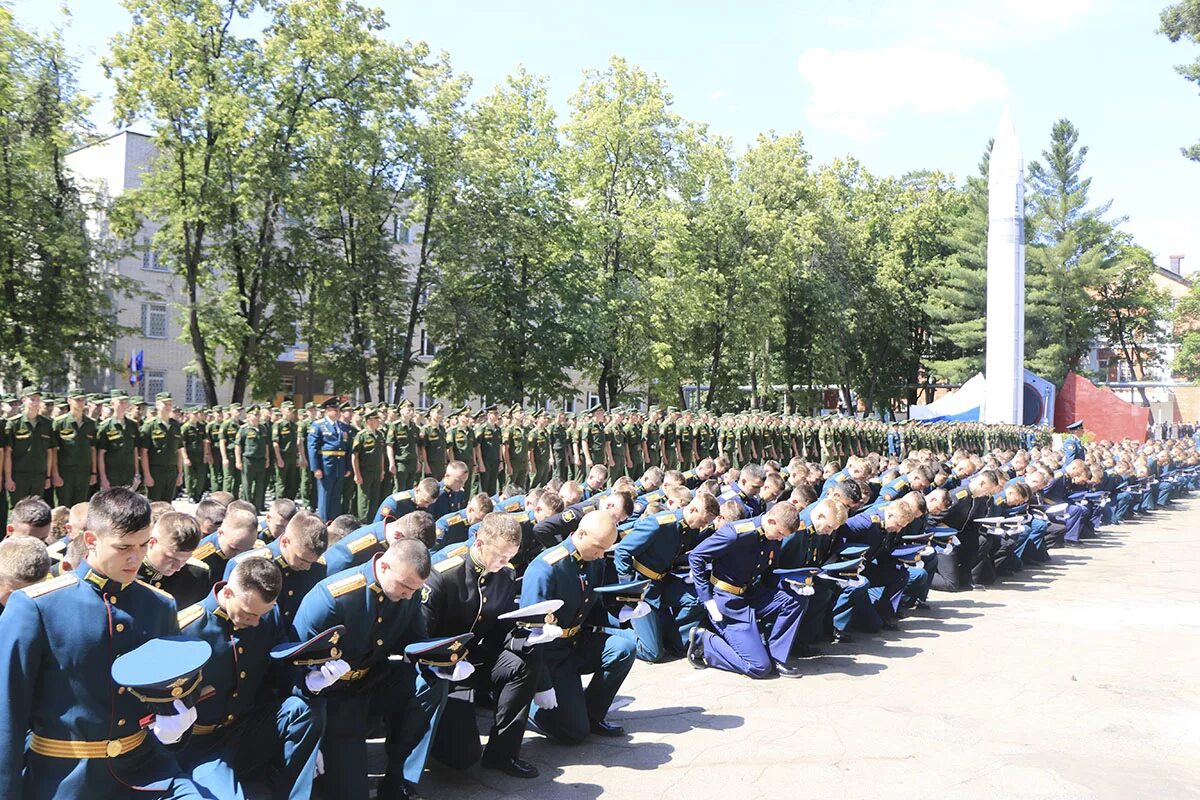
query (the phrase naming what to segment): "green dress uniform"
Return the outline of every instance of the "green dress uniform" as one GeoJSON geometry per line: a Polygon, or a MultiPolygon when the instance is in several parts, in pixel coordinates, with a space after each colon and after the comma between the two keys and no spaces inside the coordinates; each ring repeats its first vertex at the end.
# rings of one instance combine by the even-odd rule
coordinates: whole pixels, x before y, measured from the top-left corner
{"type": "Polygon", "coordinates": [[[297,425],[294,421],[282,419],[273,424],[271,431],[272,445],[277,445],[283,458],[283,466],[277,465],[275,488],[275,497],[296,500],[299,492],[300,473],[298,452],[297,425]]]}
{"type": "Polygon", "coordinates": [[[396,468],[394,479],[394,491],[398,492],[413,488],[420,479],[418,468],[418,444],[422,432],[415,423],[411,421],[398,420],[392,423],[389,432],[396,468]]]}
{"type": "MultiPolygon", "coordinates": [[[[236,497],[241,497],[242,475],[237,468],[234,449],[241,425],[235,420],[230,419],[223,422],[220,429],[220,444],[228,455],[228,464],[224,466],[223,487],[224,491],[232,494],[236,497]]],[[[213,457],[218,458],[221,451],[219,446],[218,453],[213,457]]]]}
{"type": "Polygon", "coordinates": [[[694,436],[698,453],[699,461],[708,458],[715,457],[717,453],[716,442],[716,433],[711,424],[704,422],[697,422],[694,427],[694,436]]]}
{"type": "MultiPolygon", "coordinates": [[[[310,509],[315,507],[315,485],[312,473],[312,468],[310,464],[308,468],[300,470],[297,500],[301,506],[310,509]]],[[[309,430],[313,422],[306,414],[297,424],[297,439],[299,448],[306,448],[309,430]]]]}
{"type": "MultiPolygon", "coordinates": [[[[582,436],[592,460],[592,465],[606,463],[605,448],[607,437],[604,426],[593,420],[589,420],[583,429],[582,436]]],[[[583,478],[586,480],[589,467],[585,462],[583,466],[583,478]]]]}
{"type": "Polygon", "coordinates": [[[678,442],[676,426],[675,422],[664,422],[660,428],[663,441],[662,465],[665,470],[679,469],[679,460],[676,448],[678,442]]]}
{"type": "Polygon", "coordinates": [[[135,458],[140,435],[136,423],[127,417],[120,422],[115,417],[111,417],[100,424],[97,433],[97,449],[104,452],[105,471],[110,487],[131,486],[136,473],[135,458]]]}
{"type": "Polygon", "coordinates": [[[623,425],[609,423],[604,430],[605,436],[609,444],[614,464],[610,469],[609,475],[610,483],[620,477],[627,475],[628,471],[626,460],[626,452],[627,444],[623,425]]]}
{"type": "MultiPolygon", "coordinates": [[[[353,479],[349,449],[344,459],[347,472],[342,484],[342,503],[341,508],[344,513],[355,513],[357,509],[358,486],[353,479]]],[[[351,445],[361,429],[350,423],[343,423],[348,428],[347,447],[351,445]]]]}
{"type": "Polygon", "coordinates": [[[573,464],[573,477],[575,481],[581,483],[585,480],[587,472],[587,465],[583,455],[584,446],[587,422],[583,421],[578,421],[570,432],[572,441],[576,449],[578,456],[578,462],[573,464]]]}
{"type": "Polygon", "coordinates": [[[29,496],[43,497],[49,473],[49,450],[58,448],[51,420],[38,414],[32,422],[22,413],[9,418],[6,425],[8,445],[11,449],[11,459],[9,465],[9,474],[16,487],[9,495],[9,506],[10,510],[19,500],[29,496]]]}
{"type": "Polygon", "coordinates": [[[480,485],[481,491],[490,496],[494,496],[500,492],[500,476],[502,465],[501,447],[503,436],[503,429],[498,425],[486,422],[476,428],[475,437],[480,449],[484,470],[480,477],[480,485]]]}
{"type": "Polygon", "coordinates": [[[452,454],[453,460],[460,460],[467,466],[468,474],[466,487],[472,486],[475,473],[474,449],[476,439],[473,426],[458,424],[448,429],[446,435],[452,454]]]}
{"type": "Polygon", "coordinates": [[[212,463],[208,465],[209,478],[208,483],[209,488],[214,492],[223,490],[224,484],[224,471],[220,453],[220,441],[223,422],[218,419],[210,421],[206,424],[205,429],[209,444],[212,458],[212,463]]]}
{"type": "Polygon", "coordinates": [[[96,442],[97,426],[94,420],[84,414],[78,422],[70,412],[55,419],[53,427],[58,446],[58,471],[63,483],[56,491],[56,504],[69,507],[89,499],[91,490],[93,470],[93,451],[96,442]]]}
{"type": "Polygon", "coordinates": [[[358,457],[359,471],[364,482],[357,486],[357,516],[363,520],[372,519],[382,503],[385,490],[384,483],[386,456],[386,439],[381,429],[372,431],[369,426],[359,430],[352,440],[351,452],[358,457]]]}
{"type": "Polygon", "coordinates": [[[180,426],[174,419],[164,423],[156,416],[144,423],[141,429],[139,446],[147,451],[150,475],[155,485],[145,487],[146,496],[152,502],[173,500],[178,490],[177,482],[179,475],[178,466],[178,452],[182,445],[182,438],[180,426]]]}
{"type": "Polygon", "coordinates": [[[569,432],[566,426],[558,422],[554,422],[549,425],[550,444],[554,462],[553,473],[559,480],[564,482],[570,478],[569,467],[570,455],[569,432]]]}
{"type": "Polygon", "coordinates": [[[522,425],[510,424],[504,428],[503,441],[508,449],[511,472],[507,480],[523,491],[528,488],[528,450],[527,431],[522,425]]]}
{"type": "Polygon", "coordinates": [[[187,459],[191,466],[184,466],[184,484],[187,497],[194,503],[198,503],[207,488],[208,466],[204,462],[205,444],[208,440],[208,432],[206,423],[189,421],[181,426],[180,432],[187,459]]]}
{"type": "Polygon", "coordinates": [[[639,478],[645,473],[645,465],[642,450],[642,426],[628,421],[624,426],[624,433],[626,444],[626,449],[630,456],[632,462],[631,477],[639,478]]]}
{"type": "Polygon", "coordinates": [[[550,480],[552,476],[551,455],[551,437],[548,427],[537,426],[530,431],[527,437],[528,446],[533,457],[535,472],[533,486],[545,486],[550,480]]]}
{"type": "Polygon", "coordinates": [[[645,469],[660,466],[662,462],[660,450],[661,442],[661,431],[657,422],[651,421],[647,421],[643,427],[643,437],[646,444],[647,457],[644,466],[645,469]]]}
{"type": "Polygon", "coordinates": [[[264,509],[267,474],[266,466],[271,442],[271,431],[268,423],[260,423],[256,425],[245,423],[237,431],[235,442],[241,449],[242,459],[241,486],[241,499],[251,502],[259,512],[264,509]]]}
{"type": "Polygon", "coordinates": [[[694,434],[692,425],[682,422],[678,422],[675,427],[680,453],[679,469],[686,471],[690,469],[694,466],[695,459],[694,454],[694,434]]]}
{"type": "Polygon", "coordinates": [[[444,477],[446,465],[446,436],[444,428],[439,424],[429,423],[422,427],[420,433],[420,441],[425,450],[430,476],[440,481],[444,477]]]}

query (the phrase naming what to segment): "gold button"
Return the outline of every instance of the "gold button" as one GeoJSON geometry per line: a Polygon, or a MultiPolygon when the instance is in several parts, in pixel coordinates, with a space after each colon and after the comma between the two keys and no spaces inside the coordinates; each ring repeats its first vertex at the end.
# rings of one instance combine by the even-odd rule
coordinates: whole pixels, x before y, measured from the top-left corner
{"type": "Polygon", "coordinates": [[[288,590],[287,595],[290,596],[294,596],[294,590],[288,590]]]}
{"type": "Polygon", "coordinates": [[[383,622],[383,618],[382,617],[378,617],[377,619],[377,623],[381,623],[383,622]]]}
{"type": "Polygon", "coordinates": [[[244,654],[244,648],[240,646],[237,648],[237,652],[240,654],[244,654]]]}
{"type": "Polygon", "coordinates": [[[106,755],[111,758],[114,758],[122,754],[122,747],[120,742],[116,740],[110,740],[106,746],[106,755]]]}
{"type": "Polygon", "coordinates": [[[247,675],[248,674],[244,671],[240,672],[239,677],[241,679],[245,679],[247,675]]]}
{"type": "Polygon", "coordinates": [[[235,715],[231,714],[227,716],[227,721],[233,721],[235,717],[233,716],[235,715]]]}
{"type": "Polygon", "coordinates": [[[238,691],[237,693],[236,691],[231,694],[231,697],[236,698],[238,695],[238,691]]]}
{"type": "Polygon", "coordinates": [[[380,639],[378,640],[377,641],[377,646],[381,646],[384,644],[384,640],[380,639]]]}
{"type": "Polygon", "coordinates": [[[115,626],[115,630],[119,633],[124,631],[124,627],[123,623],[119,623],[115,626]]]}
{"type": "Polygon", "coordinates": [[[110,595],[108,599],[111,604],[115,605],[117,602],[117,597],[113,595],[110,595]]]}
{"type": "Polygon", "coordinates": [[[126,720],[122,718],[123,719],[119,719],[117,723],[118,727],[122,727],[126,725],[126,720]]]}
{"type": "Polygon", "coordinates": [[[119,687],[118,690],[118,694],[121,695],[125,693],[127,688],[123,687],[119,687]]]}

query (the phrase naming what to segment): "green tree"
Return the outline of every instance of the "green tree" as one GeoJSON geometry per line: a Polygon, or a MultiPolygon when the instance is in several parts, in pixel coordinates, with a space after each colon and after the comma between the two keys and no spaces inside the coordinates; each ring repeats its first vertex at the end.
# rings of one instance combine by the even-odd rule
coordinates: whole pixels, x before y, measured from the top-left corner
{"type": "MultiPolygon", "coordinates": [[[[1161,12],[1159,33],[1166,35],[1172,43],[1176,43],[1185,38],[1193,44],[1200,44],[1200,0],[1184,0],[1166,8],[1161,12]]],[[[1187,80],[1200,86],[1200,57],[1196,57],[1191,63],[1177,66],[1175,70],[1187,80]]],[[[1194,161],[1200,161],[1200,143],[1181,148],[1182,155],[1194,161]]]]}
{"type": "MultiPolygon", "coordinates": [[[[1146,380],[1151,369],[1161,364],[1161,347],[1168,339],[1171,299],[1169,293],[1156,287],[1151,278],[1155,271],[1152,255],[1145,249],[1131,243],[1128,237],[1124,237],[1114,256],[1109,279],[1097,287],[1095,297],[1101,337],[1119,353],[1137,380],[1146,380]]],[[[1143,402],[1150,405],[1145,389],[1140,388],[1143,402]]]]}

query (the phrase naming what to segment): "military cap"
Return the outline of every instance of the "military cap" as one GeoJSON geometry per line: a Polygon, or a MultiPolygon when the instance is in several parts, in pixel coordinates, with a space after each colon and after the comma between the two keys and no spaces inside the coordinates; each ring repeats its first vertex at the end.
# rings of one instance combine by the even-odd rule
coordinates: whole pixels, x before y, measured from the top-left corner
{"type": "Polygon", "coordinates": [[[453,416],[460,416],[471,413],[469,405],[464,405],[453,412],[453,416]]]}
{"type": "Polygon", "coordinates": [[[497,410],[497,405],[495,403],[484,406],[479,410],[483,413],[492,412],[497,410]]]}
{"type": "Polygon", "coordinates": [[[906,545],[902,547],[896,548],[891,551],[891,556],[903,560],[910,560],[914,559],[924,551],[925,547],[923,544],[918,544],[914,545],[906,545]]]}
{"type": "Polygon", "coordinates": [[[283,401],[280,405],[280,409],[291,409],[295,408],[295,404],[289,400],[287,401],[283,401]]]}
{"type": "Polygon", "coordinates": [[[374,408],[368,408],[362,412],[362,418],[365,420],[374,419],[379,417],[379,411],[374,408]]]}
{"type": "Polygon", "coordinates": [[[42,394],[40,389],[34,385],[30,385],[22,388],[20,392],[20,397],[25,398],[33,396],[41,396],[42,394]]]}
{"type": "Polygon", "coordinates": [[[10,394],[6,394],[0,397],[0,402],[8,403],[12,403],[16,402],[18,398],[14,395],[10,394]]]}
{"type": "Polygon", "coordinates": [[[451,667],[464,657],[467,646],[474,639],[475,633],[467,632],[453,636],[434,640],[428,640],[411,643],[404,648],[404,655],[410,662],[423,664],[436,667],[451,667]]]}
{"type": "Polygon", "coordinates": [[[818,567],[802,567],[789,569],[775,569],[775,574],[779,579],[787,582],[802,595],[808,595],[813,594],[812,586],[816,577],[822,570],[818,567]]]}
{"type": "Polygon", "coordinates": [[[175,700],[182,700],[191,696],[201,684],[203,667],[212,655],[210,644],[201,640],[182,637],[164,637],[150,640],[137,648],[118,657],[112,664],[111,675],[114,682],[125,687],[137,698],[150,704],[170,704],[175,700]]]}
{"type": "Polygon", "coordinates": [[[668,406],[666,410],[668,414],[672,413],[676,413],[680,410],[676,407],[672,406],[668,406]]]}
{"type": "Polygon", "coordinates": [[[147,404],[144,398],[140,396],[135,396],[132,400],[132,405],[137,406],[143,406],[147,404]]]}
{"type": "Polygon", "coordinates": [[[400,401],[397,405],[397,409],[400,410],[406,407],[412,407],[412,403],[406,398],[400,401]]]}
{"type": "Polygon", "coordinates": [[[439,401],[430,406],[428,410],[431,412],[435,410],[439,410],[443,409],[443,404],[439,401]]]}
{"type": "Polygon", "coordinates": [[[1066,426],[1066,431],[1073,431],[1078,430],[1083,428],[1084,424],[1083,420],[1078,420],[1066,426]]]}
{"type": "Polygon", "coordinates": [[[587,408],[585,413],[589,414],[594,413],[603,409],[603,406],[598,402],[591,405],[587,408]]]}
{"type": "Polygon", "coordinates": [[[170,392],[160,392],[155,395],[155,402],[165,401],[169,401],[173,399],[170,392]]]}
{"type": "Polygon", "coordinates": [[[647,413],[651,413],[659,411],[660,407],[657,405],[650,405],[647,410],[647,413]]]}
{"type": "Polygon", "coordinates": [[[560,599],[552,599],[539,602],[499,615],[498,620],[512,620],[518,627],[535,628],[545,625],[557,624],[555,614],[565,602],[560,599]]]}
{"type": "Polygon", "coordinates": [[[549,412],[546,408],[541,408],[537,410],[535,417],[549,416],[549,412]]]}
{"type": "Polygon", "coordinates": [[[307,667],[319,665],[341,657],[342,653],[339,643],[345,632],[345,625],[335,625],[302,642],[288,642],[273,647],[270,652],[271,659],[288,660],[295,666],[307,667]]]}
{"type": "Polygon", "coordinates": [[[120,390],[112,390],[108,399],[112,402],[131,399],[124,391],[120,390]]]}
{"type": "Polygon", "coordinates": [[[508,413],[512,414],[523,410],[521,403],[515,403],[508,409],[508,413]]]}
{"type": "Polygon", "coordinates": [[[48,403],[53,404],[57,402],[59,398],[55,393],[50,392],[46,392],[41,395],[44,401],[48,403]]]}
{"type": "Polygon", "coordinates": [[[340,402],[337,397],[329,397],[320,404],[320,407],[323,409],[338,408],[340,402]]]}
{"type": "Polygon", "coordinates": [[[339,410],[345,411],[353,409],[349,401],[345,401],[338,405],[339,410]]]}
{"type": "Polygon", "coordinates": [[[827,563],[821,567],[822,572],[827,575],[838,578],[852,578],[857,577],[859,569],[862,563],[862,557],[857,557],[841,561],[827,563]]]}
{"type": "Polygon", "coordinates": [[[228,410],[232,411],[237,410],[243,409],[241,403],[233,402],[228,405],[228,410]]]}
{"type": "Polygon", "coordinates": [[[427,414],[430,410],[423,407],[417,407],[414,412],[421,415],[427,414]]]}
{"type": "Polygon", "coordinates": [[[304,410],[309,410],[318,408],[317,404],[312,401],[308,401],[304,406],[304,410]]]}
{"type": "Polygon", "coordinates": [[[89,396],[80,388],[76,387],[68,390],[66,396],[68,399],[73,398],[86,398],[89,396]]]}
{"type": "Polygon", "coordinates": [[[481,409],[475,413],[473,417],[476,421],[485,420],[487,413],[486,409],[481,409]]]}
{"type": "Polygon", "coordinates": [[[619,604],[640,602],[644,596],[645,590],[651,582],[646,579],[624,582],[595,587],[593,591],[598,594],[604,595],[606,599],[619,604]]]}
{"type": "Polygon", "coordinates": [[[847,545],[840,550],[840,555],[844,558],[863,558],[869,548],[865,545],[847,545]]]}

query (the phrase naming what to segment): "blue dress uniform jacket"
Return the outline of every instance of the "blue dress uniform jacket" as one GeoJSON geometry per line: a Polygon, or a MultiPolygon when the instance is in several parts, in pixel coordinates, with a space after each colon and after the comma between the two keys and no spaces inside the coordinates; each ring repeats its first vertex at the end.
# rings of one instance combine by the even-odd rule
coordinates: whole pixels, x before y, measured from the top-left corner
{"type": "Polygon", "coordinates": [[[375,578],[376,557],[361,565],[332,575],[319,582],[302,601],[293,624],[294,639],[304,641],[338,624],[347,627],[340,644],[341,657],[352,668],[337,685],[329,687],[319,695],[326,703],[326,729],[322,747],[326,769],[324,780],[331,796],[362,800],[368,797],[366,736],[371,716],[382,716],[390,721],[387,749],[390,777],[403,766],[404,780],[419,782],[432,739],[431,716],[425,709],[438,709],[446,700],[446,683],[418,671],[410,664],[388,660],[390,655],[403,653],[405,645],[428,638],[419,594],[403,601],[388,600],[375,578]]]}
{"type": "MultiPolygon", "coordinates": [[[[437,533],[437,537],[434,547],[441,548],[465,541],[468,535],[469,525],[467,515],[464,511],[458,510],[447,513],[436,519],[435,526],[437,533]]],[[[522,505],[513,510],[521,510],[522,505]]]]}
{"type": "Polygon", "coordinates": [[[892,501],[908,493],[911,489],[911,484],[907,475],[901,475],[886,483],[882,487],[877,498],[882,501],[892,501]]]}
{"type": "Polygon", "coordinates": [[[0,628],[0,682],[7,696],[0,715],[0,796],[6,799],[83,798],[102,800],[131,795],[130,786],[165,786],[165,797],[200,797],[174,758],[142,726],[143,719],[159,710],[115,684],[110,675],[113,660],[154,638],[178,634],[175,603],[169,595],[139,582],[123,585],[97,573],[85,562],[76,571],[14,593],[7,603],[0,628]]]}
{"type": "Polygon", "coordinates": [[[287,629],[276,612],[266,614],[255,627],[236,628],[217,600],[217,592],[225,584],[221,583],[201,602],[182,610],[178,616],[181,634],[208,642],[213,654],[203,671],[204,689],[196,708],[197,721],[179,758],[196,783],[215,797],[242,800],[246,796],[237,775],[256,773],[280,761],[283,768],[273,776],[274,796],[302,800],[311,796],[318,746],[324,727],[323,709],[301,694],[285,696],[282,683],[291,676],[281,662],[270,658],[270,649],[286,639],[287,629]]]}
{"type": "Polygon", "coordinates": [[[381,520],[358,528],[327,549],[323,557],[325,561],[327,575],[333,575],[344,570],[360,566],[368,561],[375,555],[384,551],[387,547],[386,536],[386,521],[381,520]]]}
{"type": "Polygon", "coordinates": [[[281,544],[277,539],[265,547],[257,548],[238,555],[228,562],[223,578],[227,581],[237,563],[247,558],[259,557],[272,559],[282,573],[282,584],[276,607],[285,629],[290,626],[302,600],[314,586],[326,577],[328,573],[326,561],[323,555],[307,570],[296,570],[288,564],[281,551],[281,544]]]}
{"type": "Polygon", "coordinates": [[[323,418],[310,425],[307,441],[308,464],[313,471],[321,470],[324,476],[318,481],[317,514],[325,521],[331,521],[342,513],[341,506],[342,489],[346,474],[349,468],[350,428],[344,423],[323,418]]]}
{"type": "Polygon", "coordinates": [[[721,503],[732,501],[737,501],[742,507],[743,513],[748,517],[754,517],[762,513],[762,501],[760,497],[747,495],[745,491],[737,482],[733,482],[717,499],[721,503]]]}
{"type": "Polygon", "coordinates": [[[433,511],[431,508],[422,508],[416,505],[413,495],[413,489],[406,489],[390,495],[383,500],[377,512],[373,521],[378,522],[388,519],[397,519],[417,510],[433,511]]]}
{"type": "Polygon", "coordinates": [[[642,517],[633,525],[632,529],[618,544],[613,557],[619,581],[628,581],[646,578],[651,580],[643,598],[653,612],[632,621],[632,632],[636,640],[638,657],[645,661],[656,662],[662,659],[668,649],[678,653],[683,653],[687,632],[699,622],[703,612],[692,585],[672,572],[675,566],[699,540],[699,532],[685,526],[683,509],[678,509],[642,517]]]}
{"type": "Polygon", "coordinates": [[[723,525],[690,552],[689,563],[696,593],[702,604],[714,599],[723,619],[713,622],[718,634],[699,633],[704,638],[705,660],[709,665],[754,677],[764,677],[774,671],[774,664],[788,659],[806,604],[804,600],[781,589],[772,574],[778,563],[782,542],[769,539],[762,532],[762,516],[723,525]],[[767,622],[770,628],[767,646],[763,644],[758,625],[760,620],[767,622]]]}
{"type": "Polygon", "coordinates": [[[446,488],[444,482],[439,482],[439,492],[437,497],[427,510],[433,516],[435,520],[449,513],[462,510],[466,504],[466,493],[465,489],[451,490],[446,488]]]}
{"type": "Polygon", "coordinates": [[[570,743],[582,741],[589,732],[591,723],[603,721],[634,660],[634,644],[627,639],[606,633],[607,617],[593,590],[604,582],[605,560],[583,561],[576,550],[573,539],[569,538],[540,554],[530,564],[523,577],[520,606],[525,606],[551,599],[560,599],[564,603],[555,616],[564,633],[560,638],[541,646],[544,666],[538,688],[543,691],[554,688],[559,706],[551,710],[538,708],[534,715],[536,724],[555,738],[570,743]],[[593,676],[585,690],[580,676],[591,672],[593,676]]]}

